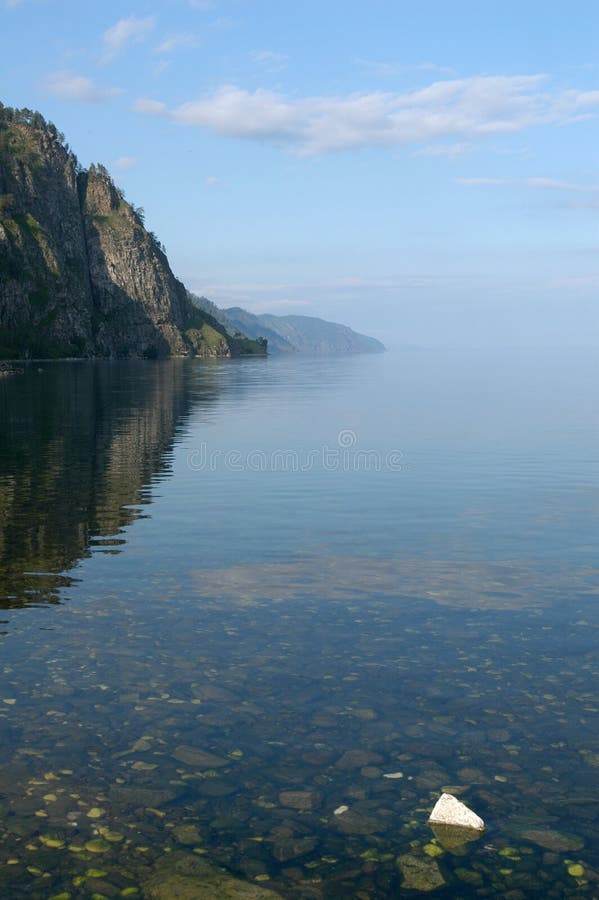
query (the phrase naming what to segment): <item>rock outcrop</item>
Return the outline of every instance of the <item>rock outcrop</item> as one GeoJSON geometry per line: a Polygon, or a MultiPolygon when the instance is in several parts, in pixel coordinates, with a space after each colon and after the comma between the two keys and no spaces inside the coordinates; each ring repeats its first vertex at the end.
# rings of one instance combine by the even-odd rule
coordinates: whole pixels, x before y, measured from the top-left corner
{"type": "Polygon", "coordinates": [[[215,318],[192,305],[184,285],[174,277],[163,249],[156,237],[144,227],[143,212],[129,204],[101,165],[83,171],[60,133],[38,113],[0,106],[0,359],[85,357],[152,358],[174,355],[221,356],[265,353],[265,346],[242,335],[232,337],[215,318]]]}

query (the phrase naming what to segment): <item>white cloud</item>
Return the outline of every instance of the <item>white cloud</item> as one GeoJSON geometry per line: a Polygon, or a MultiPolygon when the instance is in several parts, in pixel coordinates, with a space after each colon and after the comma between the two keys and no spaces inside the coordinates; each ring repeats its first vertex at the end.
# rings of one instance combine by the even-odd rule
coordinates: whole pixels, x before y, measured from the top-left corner
{"type": "Polygon", "coordinates": [[[523,186],[532,188],[585,193],[599,191],[599,185],[595,184],[584,184],[569,182],[551,178],[543,177],[513,178],[515,177],[467,177],[456,179],[456,183],[466,186],[483,186],[487,185],[496,186],[523,186]]]}
{"type": "Polygon", "coordinates": [[[599,90],[592,91],[581,92],[576,95],[576,104],[578,107],[585,106],[590,106],[590,107],[599,105],[599,90]]]}
{"type": "Polygon", "coordinates": [[[158,45],[155,49],[156,52],[163,54],[170,53],[180,47],[198,47],[199,41],[196,35],[189,32],[182,33],[173,35],[167,38],[158,45]]]}
{"type": "Polygon", "coordinates": [[[163,115],[168,111],[165,103],[151,99],[139,98],[133,105],[133,110],[140,113],[148,115],[163,115]]]}
{"type": "Polygon", "coordinates": [[[430,157],[435,157],[444,156],[450,158],[459,158],[469,154],[473,151],[473,146],[469,143],[461,142],[463,143],[441,144],[436,144],[428,145],[420,150],[416,151],[415,155],[430,157]]]}
{"type": "Polygon", "coordinates": [[[15,8],[18,6],[22,5],[27,0],[5,0],[4,5],[6,8],[10,9],[15,8]]]}
{"type": "Polygon", "coordinates": [[[233,85],[224,85],[211,95],[184,103],[164,113],[179,124],[202,127],[223,136],[285,144],[301,156],[357,148],[391,146],[441,141],[457,137],[470,140],[496,134],[507,134],[546,124],[566,124],[578,118],[580,108],[594,104],[594,97],[586,93],[550,91],[545,75],[525,76],[482,76],[433,82],[428,87],[403,93],[379,92],[357,93],[344,96],[295,98],[261,88],[252,92],[233,85]]]}
{"type": "Polygon", "coordinates": [[[78,75],[68,70],[63,70],[47,76],[41,86],[44,91],[62,100],[76,101],[88,103],[102,103],[123,92],[121,88],[105,88],[96,86],[92,80],[84,76],[78,75]]]}
{"type": "Polygon", "coordinates": [[[138,158],[129,156],[123,156],[114,160],[112,164],[113,168],[121,171],[125,171],[137,165],[139,161],[138,158]]]}
{"type": "Polygon", "coordinates": [[[599,191],[599,185],[593,184],[584,184],[567,182],[550,178],[540,177],[524,179],[527,186],[536,188],[567,191],[584,192],[594,192],[599,191]]]}
{"type": "Polygon", "coordinates": [[[206,185],[210,187],[214,187],[220,183],[220,179],[218,177],[214,176],[208,176],[206,179],[206,185]]]}
{"type": "Polygon", "coordinates": [[[518,183],[518,179],[503,177],[462,177],[456,179],[456,183],[461,185],[468,186],[502,185],[512,185],[518,183]]]}
{"type": "Polygon", "coordinates": [[[155,16],[140,18],[133,16],[121,19],[104,32],[103,39],[104,52],[103,57],[104,62],[111,59],[123,51],[127,45],[142,42],[153,30],[155,26],[155,16]]]}

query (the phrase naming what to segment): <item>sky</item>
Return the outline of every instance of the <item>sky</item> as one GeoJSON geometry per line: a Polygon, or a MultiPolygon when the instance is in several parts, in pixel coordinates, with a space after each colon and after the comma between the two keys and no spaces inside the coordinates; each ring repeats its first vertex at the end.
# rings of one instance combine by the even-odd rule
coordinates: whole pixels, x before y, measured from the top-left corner
{"type": "Polygon", "coordinates": [[[175,0],[124,4],[110,0],[88,6],[71,0],[0,0],[0,98],[6,105],[36,109],[60,129],[83,165],[102,161],[131,202],[145,209],[146,223],[166,246],[173,271],[189,288],[223,306],[241,305],[254,312],[319,315],[380,337],[387,345],[460,346],[599,346],[599,3],[549,0],[318,0],[175,0]]]}

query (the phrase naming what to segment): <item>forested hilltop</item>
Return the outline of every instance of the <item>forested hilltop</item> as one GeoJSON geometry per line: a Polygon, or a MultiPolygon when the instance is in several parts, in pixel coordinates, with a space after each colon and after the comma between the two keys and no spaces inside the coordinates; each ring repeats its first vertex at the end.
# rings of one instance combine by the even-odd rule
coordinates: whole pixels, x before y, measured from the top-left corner
{"type": "Polygon", "coordinates": [[[199,297],[191,294],[192,302],[202,310],[216,318],[231,336],[240,333],[255,339],[267,339],[269,354],[302,353],[312,355],[325,354],[379,353],[385,350],[384,345],[375,338],[356,332],[348,326],[311,316],[261,314],[257,315],[238,307],[221,309],[204,297],[199,297]]]}
{"type": "Polygon", "coordinates": [[[61,133],[39,113],[0,105],[0,359],[87,357],[154,358],[172,355],[223,356],[266,353],[266,342],[248,339],[243,335],[232,336],[214,317],[192,305],[184,285],[173,276],[164,249],[154,234],[144,227],[143,211],[127,202],[102,164],[83,169],[61,133]]]}

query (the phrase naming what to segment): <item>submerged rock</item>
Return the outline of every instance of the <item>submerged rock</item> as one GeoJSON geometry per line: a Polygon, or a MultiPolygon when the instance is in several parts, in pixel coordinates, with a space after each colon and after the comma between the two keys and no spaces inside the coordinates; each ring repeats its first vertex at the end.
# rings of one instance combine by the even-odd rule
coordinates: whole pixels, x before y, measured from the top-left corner
{"type": "Polygon", "coordinates": [[[321,806],[322,802],[322,795],[316,791],[288,791],[287,790],[279,792],[279,802],[283,806],[299,810],[314,810],[321,806]]]}
{"type": "Polygon", "coordinates": [[[273,855],[279,862],[285,862],[308,854],[312,852],[316,846],[317,842],[316,837],[310,836],[301,838],[284,838],[275,842],[273,848],[273,855]]]}
{"type": "Polygon", "coordinates": [[[485,827],[484,821],[463,803],[451,794],[443,793],[435,805],[428,820],[429,824],[450,825],[470,829],[477,831],[483,831],[485,827]]]}
{"type": "Polygon", "coordinates": [[[369,835],[381,832],[387,831],[387,823],[373,816],[361,813],[348,808],[339,807],[334,813],[334,817],[332,823],[336,828],[346,834],[355,835],[369,835]]]}
{"type": "Polygon", "coordinates": [[[347,750],[336,763],[337,768],[344,770],[360,769],[365,766],[375,765],[383,761],[383,757],[377,753],[365,750],[347,750]]]}
{"type": "Polygon", "coordinates": [[[173,833],[178,842],[186,846],[196,846],[202,843],[202,837],[197,828],[194,824],[183,824],[173,828],[173,833]]]}
{"type": "Polygon", "coordinates": [[[179,745],[173,753],[173,758],[178,761],[199,769],[210,769],[223,767],[228,765],[231,761],[194,747],[183,745],[179,745]]]}
{"type": "Polygon", "coordinates": [[[173,853],[158,861],[155,875],[143,885],[143,896],[151,900],[227,900],[276,900],[281,895],[261,886],[240,879],[198,857],[185,853],[173,853]]]}
{"type": "Polygon", "coordinates": [[[579,837],[558,832],[551,829],[528,829],[520,832],[520,837],[530,841],[544,848],[557,853],[566,852],[574,852],[580,850],[584,845],[584,841],[579,837]]]}
{"type": "Polygon", "coordinates": [[[480,839],[483,833],[480,829],[466,828],[462,826],[445,825],[431,824],[431,828],[439,845],[454,855],[460,856],[467,854],[467,844],[480,839]]]}
{"type": "Polygon", "coordinates": [[[429,858],[425,859],[410,853],[401,855],[397,858],[396,863],[403,877],[401,889],[426,892],[434,890],[443,886],[445,881],[436,862],[429,858]]]}

